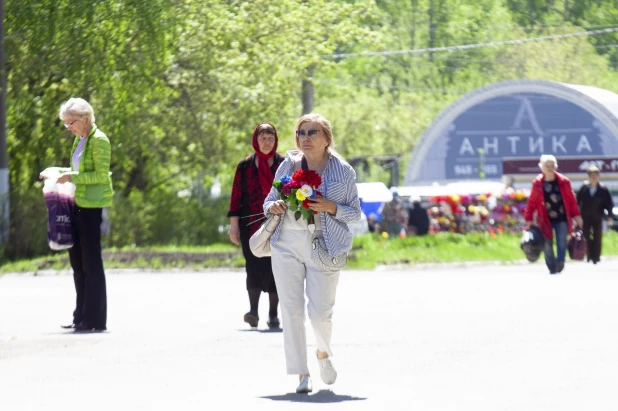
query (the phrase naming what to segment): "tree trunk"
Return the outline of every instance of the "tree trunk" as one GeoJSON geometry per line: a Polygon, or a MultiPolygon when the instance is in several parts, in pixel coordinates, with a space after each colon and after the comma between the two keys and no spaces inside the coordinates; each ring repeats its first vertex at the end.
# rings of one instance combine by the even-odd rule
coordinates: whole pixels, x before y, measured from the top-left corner
{"type": "Polygon", "coordinates": [[[302,115],[308,114],[312,112],[314,104],[314,86],[312,82],[312,79],[315,66],[311,65],[307,71],[307,78],[302,80],[302,102],[303,106],[302,111],[302,115]]]}

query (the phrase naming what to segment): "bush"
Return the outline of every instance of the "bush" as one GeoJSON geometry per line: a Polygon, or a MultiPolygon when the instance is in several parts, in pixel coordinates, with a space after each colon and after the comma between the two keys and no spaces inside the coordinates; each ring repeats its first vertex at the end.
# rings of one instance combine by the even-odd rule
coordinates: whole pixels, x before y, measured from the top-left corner
{"type": "Polygon", "coordinates": [[[47,243],[47,210],[42,191],[42,185],[38,183],[24,190],[11,190],[10,195],[9,238],[4,250],[4,254],[8,259],[25,258],[32,258],[37,256],[53,254],[47,243]]]}
{"type": "MultiPolygon", "coordinates": [[[[227,229],[229,222],[227,211],[229,204],[229,198],[212,198],[178,197],[175,193],[157,192],[147,196],[135,189],[127,198],[117,197],[108,211],[110,226],[109,235],[103,237],[104,247],[117,247],[136,246],[145,247],[157,245],[206,245],[227,241],[227,229]]],[[[40,185],[36,183],[27,189],[11,191],[9,240],[0,251],[0,261],[32,258],[56,254],[47,244],[47,211],[40,185]]]]}
{"type": "Polygon", "coordinates": [[[136,246],[140,247],[156,245],[206,245],[226,240],[228,223],[227,212],[230,200],[225,198],[214,199],[210,198],[202,200],[192,197],[181,198],[174,194],[159,193],[150,197],[145,196],[140,192],[134,189],[128,198],[117,198],[109,211],[111,229],[109,238],[104,238],[104,242],[108,245],[114,247],[136,246]]]}

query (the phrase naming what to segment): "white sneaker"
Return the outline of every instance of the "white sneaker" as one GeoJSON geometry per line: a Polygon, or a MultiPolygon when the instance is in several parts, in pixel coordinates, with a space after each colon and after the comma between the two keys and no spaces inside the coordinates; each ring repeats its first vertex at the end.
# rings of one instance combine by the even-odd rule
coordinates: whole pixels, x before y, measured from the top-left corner
{"type": "Polygon", "coordinates": [[[332,362],[331,362],[330,358],[320,359],[318,357],[318,362],[319,364],[321,377],[324,383],[330,385],[336,382],[337,377],[337,373],[333,366],[332,362]]]}
{"type": "Polygon", "coordinates": [[[312,382],[310,376],[306,375],[300,380],[299,386],[296,389],[296,393],[307,393],[312,392],[312,382]]]}

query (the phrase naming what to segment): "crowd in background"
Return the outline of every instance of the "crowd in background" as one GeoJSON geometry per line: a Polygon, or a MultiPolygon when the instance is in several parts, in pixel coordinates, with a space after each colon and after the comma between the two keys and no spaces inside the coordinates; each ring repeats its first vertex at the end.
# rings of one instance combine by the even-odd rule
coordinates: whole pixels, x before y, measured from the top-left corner
{"type": "Polygon", "coordinates": [[[460,195],[454,194],[428,197],[424,200],[417,196],[404,200],[395,193],[391,202],[385,203],[380,217],[371,213],[367,218],[369,231],[391,237],[403,237],[413,235],[423,235],[441,232],[450,232],[463,234],[474,232],[487,232],[494,236],[503,233],[520,233],[525,228],[526,224],[523,214],[530,194],[530,189],[515,190],[509,187],[500,192],[475,195],[460,195]]]}

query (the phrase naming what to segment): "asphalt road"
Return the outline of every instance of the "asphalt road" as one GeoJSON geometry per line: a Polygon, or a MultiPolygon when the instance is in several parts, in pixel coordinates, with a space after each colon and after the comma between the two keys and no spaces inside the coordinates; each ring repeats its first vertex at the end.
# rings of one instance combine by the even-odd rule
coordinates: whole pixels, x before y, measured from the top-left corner
{"type": "MultiPolygon", "coordinates": [[[[261,322],[257,330],[250,330],[241,319],[248,308],[243,271],[224,271],[204,273],[108,271],[108,332],[76,335],[58,327],[71,319],[74,295],[71,275],[6,275],[0,278],[0,410],[91,410],[286,410],[329,407],[345,410],[518,410],[618,410],[616,387],[618,380],[618,261],[605,261],[598,265],[569,262],[561,275],[550,276],[541,264],[527,265],[427,266],[407,269],[385,268],[373,271],[343,271],[334,315],[333,360],[340,378],[332,387],[321,383],[316,361],[309,355],[315,390],[311,395],[295,395],[297,377],[285,375],[282,333],[266,330],[267,300],[265,294],[260,309],[261,322]]],[[[308,323],[309,352],[314,353],[313,335],[308,323]]]]}

